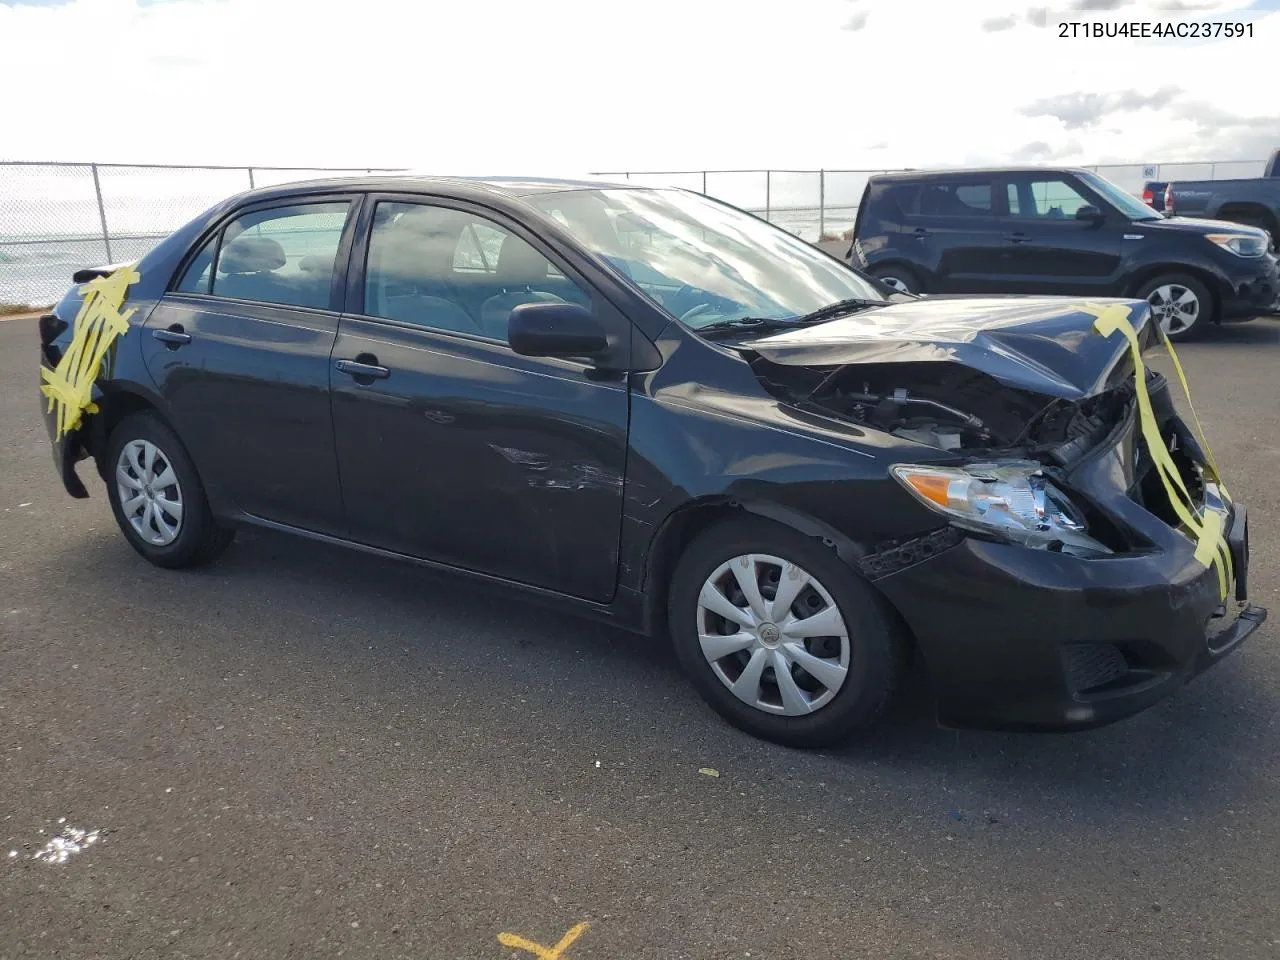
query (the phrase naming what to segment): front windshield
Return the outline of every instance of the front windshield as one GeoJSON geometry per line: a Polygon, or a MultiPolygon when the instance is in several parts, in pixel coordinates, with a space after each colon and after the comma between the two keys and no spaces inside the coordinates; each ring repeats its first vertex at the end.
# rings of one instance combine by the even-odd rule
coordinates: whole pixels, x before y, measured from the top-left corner
{"type": "Polygon", "coordinates": [[[1115,207],[1126,217],[1132,220],[1148,220],[1161,218],[1153,209],[1112,182],[1096,174],[1086,173],[1081,176],[1085,183],[1115,207]]]}
{"type": "Polygon", "coordinates": [[[749,317],[773,320],[799,317],[843,300],[862,299],[884,302],[886,298],[855,272],[792,235],[765,222],[695,194],[672,189],[619,188],[534,194],[527,200],[562,223],[582,244],[608,261],[685,325],[696,330],[718,322],[749,317]]]}

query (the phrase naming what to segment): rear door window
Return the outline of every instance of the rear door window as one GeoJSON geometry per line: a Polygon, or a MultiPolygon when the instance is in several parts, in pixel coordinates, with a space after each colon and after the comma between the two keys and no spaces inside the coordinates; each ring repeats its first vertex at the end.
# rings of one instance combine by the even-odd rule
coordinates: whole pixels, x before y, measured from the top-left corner
{"type": "Polygon", "coordinates": [[[923,184],[920,196],[920,214],[926,216],[940,216],[973,218],[990,217],[994,214],[992,181],[988,179],[967,181],[940,181],[923,184]]]}
{"type": "Polygon", "coordinates": [[[214,296],[318,309],[329,309],[338,252],[350,205],[345,201],[294,205],[250,212],[232,222],[224,229],[211,291],[214,296]]]}
{"type": "Polygon", "coordinates": [[[202,248],[189,265],[175,289],[177,292],[209,294],[212,275],[213,260],[217,249],[218,235],[216,233],[202,248]]]}

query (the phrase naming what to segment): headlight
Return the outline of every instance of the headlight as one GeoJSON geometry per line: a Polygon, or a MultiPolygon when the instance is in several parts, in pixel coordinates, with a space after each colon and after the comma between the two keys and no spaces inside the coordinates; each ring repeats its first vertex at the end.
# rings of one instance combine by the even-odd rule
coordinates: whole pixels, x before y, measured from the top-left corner
{"type": "Polygon", "coordinates": [[[1082,518],[1065,495],[1040,474],[1040,464],[1033,462],[1013,461],[957,467],[898,465],[891,467],[891,474],[926,506],[952,519],[956,526],[992,534],[1025,546],[1042,549],[1058,546],[1065,552],[1081,555],[1110,554],[1111,550],[1088,535],[1082,518]]]}
{"type": "Polygon", "coordinates": [[[1268,248],[1268,241],[1265,235],[1239,234],[1231,233],[1229,234],[1214,234],[1206,235],[1206,239],[1227,250],[1239,256],[1251,258],[1264,256],[1268,248]]]}

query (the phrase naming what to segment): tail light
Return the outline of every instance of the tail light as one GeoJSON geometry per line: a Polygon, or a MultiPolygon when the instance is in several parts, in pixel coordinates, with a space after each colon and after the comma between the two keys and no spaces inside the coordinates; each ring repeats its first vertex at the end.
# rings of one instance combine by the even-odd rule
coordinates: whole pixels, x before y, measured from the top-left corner
{"type": "Polygon", "coordinates": [[[39,317],[37,322],[41,343],[41,351],[45,361],[50,367],[56,367],[62,356],[62,348],[57,345],[55,341],[67,328],[68,324],[62,320],[54,313],[49,313],[39,317]]]}
{"type": "Polygon", "coordinates": [[[1142,199],[1145,204],[1154,208],[1154,196],[1153,192],[1149,187],[1143,190],[1142,199]]]}
{"type": "Polygon", "coordinates": [[[1174,195],[1171,183],[1165,188],[1164,201],[1165,213],[1171,216],[1174,212],[1174,195]]]}
{"type": "Polygon", "coordinates": [[[67,324],[54,313],[50,313],[40,316],[37,322],[42,344],[47,345],[51,343],[67,328],[67,324]]]}

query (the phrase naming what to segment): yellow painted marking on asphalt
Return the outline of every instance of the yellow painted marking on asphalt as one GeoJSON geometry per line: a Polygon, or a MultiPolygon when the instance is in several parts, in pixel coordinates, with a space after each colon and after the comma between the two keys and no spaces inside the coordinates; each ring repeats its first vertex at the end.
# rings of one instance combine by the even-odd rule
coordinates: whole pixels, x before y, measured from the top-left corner
{"type": "Polygon", "coordinates": [[[529,952],[542,960],[558,960],[564,953],[589,927],[589,923],[584,921],[571,928],[559,941],[554,947],[549,948],[520,936],[509,933],[498,933],[498,940],[505,946],[529,952]]]}
{"type": "MultiPolygon", "coordinates": [[[[1142,434],[1170,502],[1180,520],[1196,540],[1195,559],[1206,567],[1213,566],[1217,574],[1220,598],[1225,600],[1233,577],[1231,554],[1224,533],[1222,517],[1216,511],[1197,509],[1161,435],[1146,384],[1146,370],[1136,332],[1130,322],[1131,308],[1119,303],[1104,307],[1094,304],[1085,304],[1076,308],[1095,317],[1095,329],[1106,338],[1119,331],[1126,339],[1135,368],[1135,383],[1142,434]]],[[[1208,461],[1206,472],[1226,493],[1197,416],[1198,440],[1208,461]]],[[[1189,386],[1167,336],[1160,329],[1160,337],[1175,365],[1189,406],[1192,410],[1189,386]]]]}
{"type": "Polygon", "coordinates": [[[42,367],[42,392],[48,399],[48,412],[56,412],[56,439],[79,427],[84,413],[97,413],[97,407],[92,400],[92,390],[106,355],[116,338],[128,331],[128,320],[137,308],[121,312],[129,286],[141,279],[132,264],[118,269],[109,276],[96,278],[79,289],[84,298],[74,321],[72,340],[53,371],[42,367]]]}

